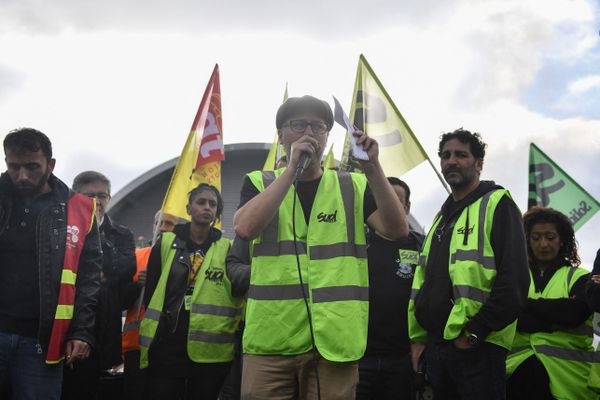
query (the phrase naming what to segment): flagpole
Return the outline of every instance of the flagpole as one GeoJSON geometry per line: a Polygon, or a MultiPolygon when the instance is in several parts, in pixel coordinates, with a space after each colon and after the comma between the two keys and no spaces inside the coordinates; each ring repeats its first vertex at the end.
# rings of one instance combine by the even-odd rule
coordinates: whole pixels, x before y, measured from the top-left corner
{"type": "Polygon", "coordinates": [[[443,177],[435,167],[429,157],[427,157],[427,160],[436,174],[443,186],[446,190],[448,194],[451,194],[451,191],[444,179],[443,177]]]}

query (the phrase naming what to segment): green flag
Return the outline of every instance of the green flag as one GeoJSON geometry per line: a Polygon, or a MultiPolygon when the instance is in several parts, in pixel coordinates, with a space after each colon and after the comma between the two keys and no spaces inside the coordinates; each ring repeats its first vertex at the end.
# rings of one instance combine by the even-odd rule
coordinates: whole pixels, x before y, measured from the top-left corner
{"type": "MultiPolygon", "coordinates": [[[[377,140],[379,147],[379,160],[387,176],[400,176],[422,162],[429,159],[416,137],[362,54],[359,59],[354,90],[354,95],[349,118],[356,127],[377,140]]],[[[350,156],[351,146],[349,135],[347,134],[344,146],[344,150],[341,161],[341,169],[348,170],[356,169],[357,165],[350,156]]]]}
{"type": "MultiPolygon", "coordinates": [[[[276,169],[276,165],[279,160],[285,153],[283,147],[279,141],[278,135],[276,132],[275,138],[272,144],[269,152],[266,159],[263,167],[263,171],[271,171],[276,169]]],[[[288,85],[286,81],[285,92],[284,91],[283,103],[288,99],[288,85]]]]}
{"type": "Polygon", "coordinates": [[[535,206],[551,207],[565,214],[572,221],[575,231],[585,224],[600,208],[600,203],[588,193],[533,143],[531,142],[529,160],[529,191],[528,208],[535,206]]]}

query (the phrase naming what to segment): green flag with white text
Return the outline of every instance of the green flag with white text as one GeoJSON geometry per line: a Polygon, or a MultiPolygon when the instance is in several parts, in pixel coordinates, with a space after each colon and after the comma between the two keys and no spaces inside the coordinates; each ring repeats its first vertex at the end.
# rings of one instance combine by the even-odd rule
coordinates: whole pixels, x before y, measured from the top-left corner
{"type": "Polygon", "coordinates": [[[575,231],[585,224],[594,214],[600,210],[600,203],[586,191],[535,145],[531,142],[529,160],[529,191],[528,208],[535,206],[551,207],[565,214],[573,224],[575,231]]]}

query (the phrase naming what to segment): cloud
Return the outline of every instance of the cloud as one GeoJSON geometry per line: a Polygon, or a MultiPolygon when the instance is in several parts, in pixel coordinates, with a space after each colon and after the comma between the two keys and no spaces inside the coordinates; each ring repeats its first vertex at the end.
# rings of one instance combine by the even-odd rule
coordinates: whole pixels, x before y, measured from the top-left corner
{"type": "Polygon", "coordinates": [[[0,65],[0,103],[11,95],[15,92],[24,84],[25,78],[24,74],[12,68],[0,65]]]}
{"type": "Polygon", "coordinates": [[[569,94],[574,95],[581,95],[591,90],[600,88],[600,75],[590,75],[578,79],[575,81],[569,84],[568,89],[569,94]]]}
{"type": "Polygon", "coordinates": [[[23,31],[33,33],[59,33],[65,30],[90,31],[107,30],[191,32],[239,31],[252,30],[266,32],[290,32],[299,31],[317,36],[325,34],[336,36],[360,36],[386,26],[397,24],[413,24],[426,25],[433,17],[446,15],[456,1],[447,1],[443,5],[433,0],[423,0],[409,7],[401,2],[391,2],[383,0],[373,0],[368,5],[358,2],[308,0],[301,3],[293,3],[275,0],[237,1],[217,1],[183,0],[167,2],[160,0],[132,0],[128,1],[108,0],[100,2],[92,0],[68,0],[57,2],[43,2],[35,0],[5,0],[0,5],[0,31],[23,31]]]}

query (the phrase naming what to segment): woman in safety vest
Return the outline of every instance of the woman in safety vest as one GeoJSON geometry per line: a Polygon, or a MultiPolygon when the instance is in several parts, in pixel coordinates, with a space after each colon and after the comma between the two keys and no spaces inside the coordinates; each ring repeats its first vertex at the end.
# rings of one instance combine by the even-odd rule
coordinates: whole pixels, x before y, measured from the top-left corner
{"type": "Polygon", "coordinates": [[[580,263],[572,224],[565,215],[551,208],[534,207],[524,214],[524,224],[529,256],[530,284],[527,301],[518,320],[517,329],[512,348],[507,358],[507,399],[565,399],[574,400],[599,398],[587,386],[591,365],[596,356],[592,346],[593,333],[592,326],[592,314],[585,301],[585,287],[590,272],[578,267],[580,263]]]}
{"type": "Polygon", "coordinates": [[[226,276],[225,260],[231,241],[222,237],[220,230],[214,227],[223,212],[223,200],[216,187],[206,184],[201,184],[190,192],[186,209],[191,219],[189,223],[175,226],[173,232],[164,232],[152,249],[148,263],[146,289],[144,300],[146,310],[140,331],[140,367],[146,370],[146,399],[217,399],[222,385],[229,372],[234,353],[235,332],[241,313],[242,300],[232,297],[230,280],[226,276]]]}

